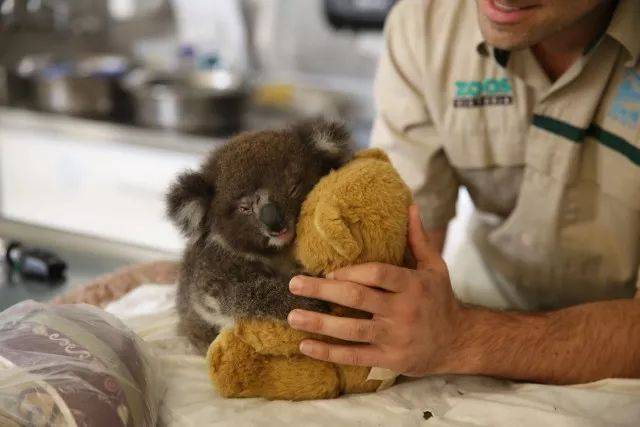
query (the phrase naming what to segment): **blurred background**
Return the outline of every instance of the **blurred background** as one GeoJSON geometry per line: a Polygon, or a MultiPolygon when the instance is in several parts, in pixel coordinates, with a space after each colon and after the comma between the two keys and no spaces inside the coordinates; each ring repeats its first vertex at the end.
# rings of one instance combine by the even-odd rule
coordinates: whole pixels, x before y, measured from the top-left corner
{"type": "Polygon", "coordinates": [[[344,119],[352,129],[357,145],[366,146],[374,112],[370,89],[382,43],[381,29],[392,0],[0,0],[0,238],[5,248],[15,239],[30,247],[47,249],[64,260],[68,267],[64,278],[53,281],[28,279],[3,262],[0,302],[3,308],[25,298],[46,299],[119,266],[145,260],[178,257],[184,243],[164,215],[164,194],[172,178],[183,169],[197,166],[205,153],[223,143],[227,136],[238,131],[279,126],[304,117],[320,115],[344,119]]]}
{"type": "MultiPolygon", "coordinates": [[[[393,0],[0,0],[0,249],[4,255],[15,240],[24,244],[0,262],[0,310],[24,299],[46,300],[89,280],[128,264],[152,260],[178,258],[184,242],[165,216],[164,195],[172,179],[184,169],[197,167],[206,153],[219,146],[234,132],[281,126],[298,119],[320,115],[344,120],[352,130],[357,146],[366,147],[374,114],[372,83],[383,42],[382,27],[393,0]],[[64,277],[28,277],[19,271],[52,263],[52,253],[68,265],[64,277]],[[30,248],[49,250],[49,254],[36,252],[33,260],[20,255],[30,248]]],[[[462,191],[457,218],[450,227],[445,257],[460,246],[462,230],[471,210],[468,196],[462,191]]]]}

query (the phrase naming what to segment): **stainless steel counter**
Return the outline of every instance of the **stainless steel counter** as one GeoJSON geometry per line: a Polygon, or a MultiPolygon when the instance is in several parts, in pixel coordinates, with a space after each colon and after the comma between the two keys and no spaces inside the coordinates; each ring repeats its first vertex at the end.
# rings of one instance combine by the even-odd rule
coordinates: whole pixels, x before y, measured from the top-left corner
{"type": "Polygon", "coordinates": [[[65,292],[74,287],[88,282],[98,276],[111,272],[133,262],[129,259],[116,258],[92,253],[53,246],[41,246],[40,247],[54,250],[67,264],[67,271],[64,279],[57,282],[42,281],[25,278],[10,269],[4,260],[0,260],[0,312],[18,302],[29,299],[40,301],[47,301],[60,294],[65,292]]]}

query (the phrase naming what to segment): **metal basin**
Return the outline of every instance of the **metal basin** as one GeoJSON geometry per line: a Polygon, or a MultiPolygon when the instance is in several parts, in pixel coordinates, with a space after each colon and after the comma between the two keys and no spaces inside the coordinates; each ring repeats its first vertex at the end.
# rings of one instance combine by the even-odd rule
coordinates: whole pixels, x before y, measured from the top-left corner
{"type": "Polygon", "coordinates": [[[10,99],[9,90],[10,92],[9,83],[9,71],[7,67],[0,66],[0,105],[7,105],[10,103],[10,99]]]}
{"type": "Polygon", "coordinates": [[[111,118],[125,120],[131,116],[131,110],[130,101],[121,86],[121,78],[129,69],[129,62],[123,57],[108,55],[95,55],[76,60],[50,62],[34,71],[31,77],[36,106],[45,111],[77,116],[96,118],[111,118]]]}
{"type": "Polygon", "coordinates": [[[249,90],[245,79],[239,75],[226,70],[216,70],[179,75],[170,75],[139,70],[127,77],[125,88],[133,97],[136,123],[145,126],[191,133],[218,134],[236,131],[242,127],[246,112],[249,90]]]}

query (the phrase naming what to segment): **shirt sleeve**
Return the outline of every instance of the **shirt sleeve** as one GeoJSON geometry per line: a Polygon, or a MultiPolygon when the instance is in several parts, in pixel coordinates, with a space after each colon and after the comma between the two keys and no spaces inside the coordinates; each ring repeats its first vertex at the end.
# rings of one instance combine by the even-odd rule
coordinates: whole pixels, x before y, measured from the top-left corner
{"type": "Polygon", "coordinates": [[[425,228],[442,228],[454,217],[459,184],[442,146],[442,139],[437,132],[427,107],[422,89],[424,76],[420,69],[425,66],[420,54],[424,46],[424,27],[424,10],[421,5],[422,1],[402,1],[391,11],[385,26],[385,47],[378,66],[374,87],[376,114],[370,146],[382,149],[387,153],[400,174],[410,188],[421,211],[425,228]]]}

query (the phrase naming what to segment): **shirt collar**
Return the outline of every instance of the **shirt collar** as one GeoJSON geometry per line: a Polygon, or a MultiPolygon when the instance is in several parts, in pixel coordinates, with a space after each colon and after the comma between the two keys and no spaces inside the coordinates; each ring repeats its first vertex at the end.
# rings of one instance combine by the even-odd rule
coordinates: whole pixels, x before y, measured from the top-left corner
{"type": "MultiPolygon", "coordinates": [[[[636,0],[620,0],[615,11],[606,33],[621,44],[630,56],[630,60],[625,64],[628,66],[635,66],[638,62],[640,58],[640,24],[640,1],[636,0]]],[[[488,45],[481,32],[477,15],[474,26],[474,45],[478,54],[485,56],[493,55],[496,59],[504,55],[506,51],[495,49],[488,45]]]]}
{"type": "Polygon", "coordinates": [[[640,1],[636,0],[620,0],[615,11],[606,33],[608,35],[620,43],[628,53],[630,59],[625,65],[632,67],[635,66],[640,58],[640,1]]]}

